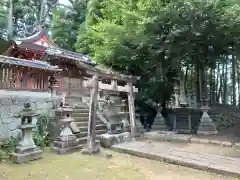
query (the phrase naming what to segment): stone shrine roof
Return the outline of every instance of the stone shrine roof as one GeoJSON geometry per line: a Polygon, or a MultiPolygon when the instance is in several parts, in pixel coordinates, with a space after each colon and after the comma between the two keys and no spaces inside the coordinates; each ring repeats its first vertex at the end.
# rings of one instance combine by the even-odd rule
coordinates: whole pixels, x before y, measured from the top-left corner
{"type": "Polygon", "coordinates": [[[0,55],[0,64],[6,64],[18,66],[30,67],[31,68],[41,69],[49,71],[53,71],[58,72],[56,71],[60,71],[62,70],[57,67],[59,66],[53,66],[46,62],[41,61],[37,60],[31,60],[33,61],[22,59],[16,58],[0,55]]]}

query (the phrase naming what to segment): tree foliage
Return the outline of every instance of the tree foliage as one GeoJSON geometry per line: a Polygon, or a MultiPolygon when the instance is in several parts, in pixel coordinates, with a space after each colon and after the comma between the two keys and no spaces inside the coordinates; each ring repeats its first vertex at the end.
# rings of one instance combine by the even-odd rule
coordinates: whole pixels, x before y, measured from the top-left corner
{"type": "Polygon", "coordinates": [[[58,45],[63,48],[70,50],[75,51],[75,45],[77,38],[77,33],[78,29],[81,29],[78,27],[82,27],[85,21],[85,17],[87,4],[87,0],[73,0],[69,2],[71,3],[71,7],[68,8],[61,6],[54,9],[53,14],[52,25],[51,30],[53,39],[56,43],[58,45]]]}
{"type": "Polygon", "coordinates": [[[85,32],[93,59],[97,62],[118,70],[125,73],[141,76],[141,80],[138,85],[141,90],[140,97],[144,99],[153,99],[154,101],[163,102],[168,99],[172,93],[175,78],[178,77],[183,67],[187,64],[201,69],[214,67],[215,62],[223,56],[228,55],[230,50],[231,45],[239,43],[240,21],[239,5],[227,0],[181,0],[177,1],[171,0],[134,0],[130,2],[127,0],[106,0],[100,3],[101,16],[98,16],[97,21],[92,24],[88,24],[85,32]]]}

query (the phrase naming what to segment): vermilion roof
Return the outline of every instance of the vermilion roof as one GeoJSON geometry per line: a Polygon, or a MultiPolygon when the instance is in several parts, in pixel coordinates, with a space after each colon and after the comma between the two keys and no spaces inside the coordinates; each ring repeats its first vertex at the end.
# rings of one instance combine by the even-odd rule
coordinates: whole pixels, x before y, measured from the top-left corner
{"type": "Polygon", "coordinates": [[[87,64],[91,65],[95,65],[94,64],[89,57],[83,54],[70,51],[63,49],[59,47],[51,40],[50,39],[48,35],[45,31],[41,29],[40,31],[35,34],[31,36],[26,38],[16,39],[16,43],[17,43],[19,48],[29,49],[42,51],[44,53],[45,51],[45,55],[49,55],[56,56],[64,58],[75,61],[80,61],[87,64]]]}

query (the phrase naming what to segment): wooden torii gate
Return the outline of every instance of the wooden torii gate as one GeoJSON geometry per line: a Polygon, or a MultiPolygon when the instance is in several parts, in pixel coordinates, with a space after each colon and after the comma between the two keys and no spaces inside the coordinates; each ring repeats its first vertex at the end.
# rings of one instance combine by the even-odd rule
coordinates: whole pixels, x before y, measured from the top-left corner
{"type": "Polygon", "coordinates": [[[106,90],[111,91],[126,92],[128,95],[128,102],[130,119],[131,131],[131,135],[133,139],[136,137],[136,130],[135,113],[134,96],[134,92],[138,92],[137,88],[136,88],[132,85],[140,78],[138,77],[130,76],[113,73],[109,73],[98,71],[88,71],[87,73],[93,76],[92,79],[86,82],[85,87],[87,87],[91,89],[90,101],[89,106],[88,132],[87,143],[83,150],[83,153],[91,154],[99,152],[99,146],[96,142],[96,124],[97,108],[96,104],[97,102],[98,90],[106,90]],[[111,79],[111,84],[105,84],[99,81],[99,80],[104,79],[111,79]],[[127,85],[123,86],[119,86],[117,85],[117,81],[122,81],[126,82],[127,85]]]}

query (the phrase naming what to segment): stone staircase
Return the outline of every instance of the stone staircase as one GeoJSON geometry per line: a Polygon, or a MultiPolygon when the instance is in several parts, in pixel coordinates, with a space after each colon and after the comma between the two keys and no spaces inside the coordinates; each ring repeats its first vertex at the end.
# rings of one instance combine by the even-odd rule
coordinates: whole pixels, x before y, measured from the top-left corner
{"type": "MultiPolygon", "coordinates": [[[[81,103],[81,105],[74,108],[74,110],[72,114],[73,119],[74,117],[74,122],[75,122],[77,127],[80,129],[80,133],[76,133],[76,135],[79,139],[80,140],[80,144],[84,144],[86,142],[88,129],[88,123],[89,109],[87,104],[83,103],[81,103]]],[[[105,124],[100,120],[98,116],[97,115],[96,124],[96,139],[99,139],[101,134],[103,134],[107,132],[107,128],[105,124]]]]}

